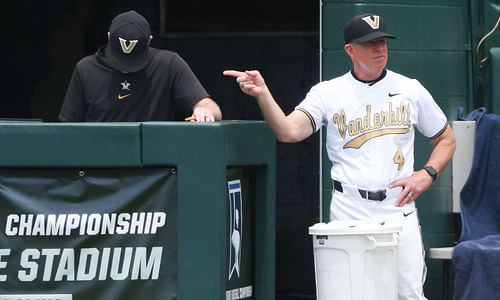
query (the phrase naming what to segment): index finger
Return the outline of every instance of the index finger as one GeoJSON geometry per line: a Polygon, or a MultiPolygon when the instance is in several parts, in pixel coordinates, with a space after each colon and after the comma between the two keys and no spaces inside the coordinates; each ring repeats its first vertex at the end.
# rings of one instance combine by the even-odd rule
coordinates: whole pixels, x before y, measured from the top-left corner
{"type": "Polygon", "coordinates": [[[392,188],[399,187],[404,187],[406,183],[405,179],[401,179],[403,180],[398,180],[393,182],[388,185],[388,187],[392,189],[392,188]]]}
{"type": "Polygon", "coordinates": [[[242,72],[234,70],[225,70],[224,72],[223,70],[223,75],[227,76],[238,77],[246,75],[246,73],[244,72],[242,72]]]}

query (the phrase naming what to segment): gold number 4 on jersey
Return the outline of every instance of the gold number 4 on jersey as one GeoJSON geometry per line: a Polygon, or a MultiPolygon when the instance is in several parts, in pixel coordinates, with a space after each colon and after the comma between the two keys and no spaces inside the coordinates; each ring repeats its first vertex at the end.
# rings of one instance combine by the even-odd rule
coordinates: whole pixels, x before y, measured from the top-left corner
{"type": "Polygon", "coordinates": [[[399,171],[402,167],[404,163],[404,157],[402,149],[399,147],[398,147],[393,159],[393,162],[398,165],[398,169],[399,171]]]}

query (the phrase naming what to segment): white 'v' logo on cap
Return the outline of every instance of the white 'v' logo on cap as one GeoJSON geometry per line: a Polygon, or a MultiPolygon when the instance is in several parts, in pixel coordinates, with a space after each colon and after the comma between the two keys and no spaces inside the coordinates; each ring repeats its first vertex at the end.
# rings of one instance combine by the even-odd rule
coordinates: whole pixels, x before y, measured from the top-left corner
{"type": "Polygon", "coordinates": [[[119,37],[120,44],[122,49],[123,53],[128,54],[130,54],[138,42],[138,40],[132,40],[126,41],[128,40],[119,37]],[[128,46],[127,44],[128,41],[128,46]]]}
{"type": "Polygon", "coordinates": [[[364,21],[373,29],[379,29],[379,16],[375,15],[371,16],[367,16],[361,19],[364,21]]]}

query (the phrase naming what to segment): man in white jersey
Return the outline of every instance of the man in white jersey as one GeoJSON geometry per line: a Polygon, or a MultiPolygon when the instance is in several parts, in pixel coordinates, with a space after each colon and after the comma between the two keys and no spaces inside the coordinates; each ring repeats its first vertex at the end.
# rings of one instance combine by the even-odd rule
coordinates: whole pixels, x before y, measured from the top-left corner
{"type": "Polygon", "coordinates": [[[383,18],[372,14],[362,14],[351,19],[344,28],[345,50],[353,62],[353,70],[339,77],[315,85],[300,104],[286,116],[274,99],[259,72],[255,70],[242,72],[231,70],[225,71],[224,75],[235,77],[242,91],[247,94],[255,97],[266,121],[280,142],[300,142],[324,126],[327,130],[327,152],[332,163],[331,174],[334,187],[330,210],[330,220],[365,220],[397,222],[404,226],[400,236],[398,264],[398,299],[426,299],[423,293],[423,283],[425,279],[424,253],[418,215],[414,202],[432,183],[444,169],[455,149],[455,139],[446,117],[427,90],[417,81],[386,69],[388,54],[386,39],[396,37],[386,32],[383,18]],[[423,169],[414,171],[414,134],[415,128],[432,141],[434,148],[423,169]]]}

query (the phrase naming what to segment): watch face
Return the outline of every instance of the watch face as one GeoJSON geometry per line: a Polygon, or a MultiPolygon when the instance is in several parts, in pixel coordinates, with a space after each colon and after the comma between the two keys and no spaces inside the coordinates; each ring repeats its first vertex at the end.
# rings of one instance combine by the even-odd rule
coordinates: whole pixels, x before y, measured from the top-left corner
{"type": "Polygon", "coordinates": [[[424,168],[433,179],[434,181],[437,177],[437,171],[431,166],[425,166],[424,168]]]}

